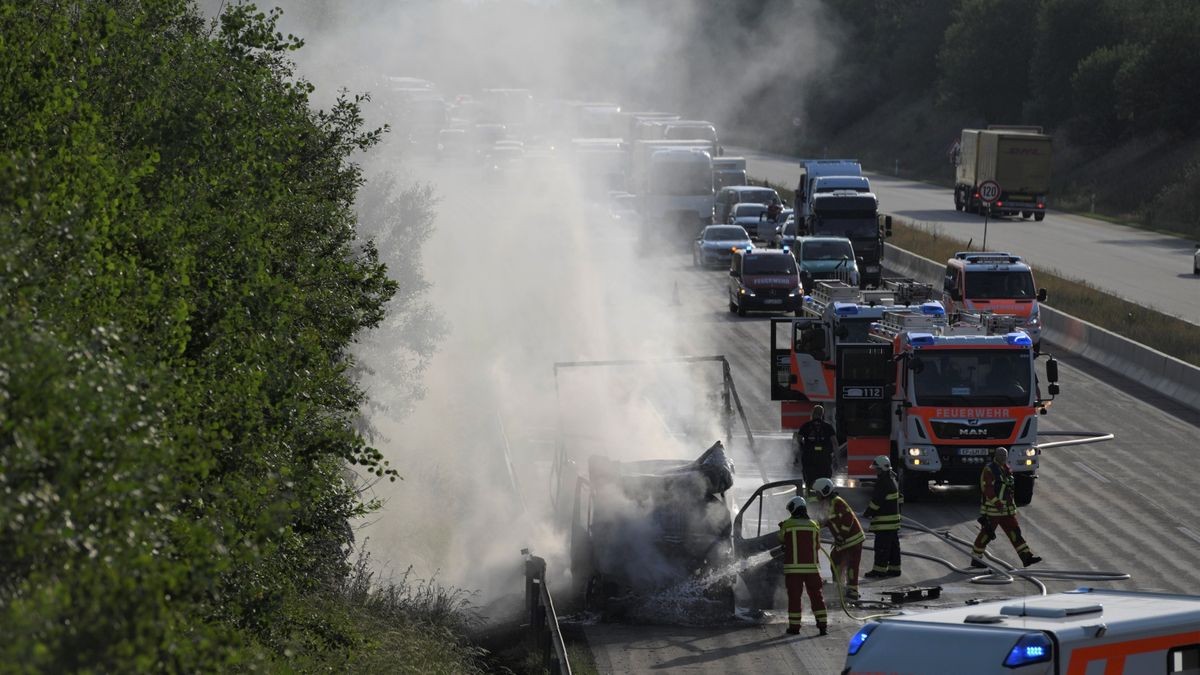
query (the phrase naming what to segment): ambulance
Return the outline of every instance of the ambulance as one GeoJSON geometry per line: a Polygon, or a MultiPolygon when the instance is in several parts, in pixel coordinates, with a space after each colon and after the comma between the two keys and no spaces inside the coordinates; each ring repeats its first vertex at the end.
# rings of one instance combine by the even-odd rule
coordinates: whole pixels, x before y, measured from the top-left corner
{"type": "Polygon", "coordinates": [[[990,674],[1133,675],[1200,675],[1200,596],[1134,591],[1085,588],[1042,596],[1004,600],[892,617],[867,623],[851,638],[842,675],[952,673],[990,674]]]}
{"type": "Polygon", "coordinates": [[[1047,300],[1047,289],[1036,289],[1031,268],[1021,257],[1007,252],[958,252],[946,263],[942,304],[952,318],[963,312],[973,311],[1015,316],[1017,328],[1028,334],[1034,342],[1035,351],[1040,351],[1041,320],[1039,303],[1047,300]]]}

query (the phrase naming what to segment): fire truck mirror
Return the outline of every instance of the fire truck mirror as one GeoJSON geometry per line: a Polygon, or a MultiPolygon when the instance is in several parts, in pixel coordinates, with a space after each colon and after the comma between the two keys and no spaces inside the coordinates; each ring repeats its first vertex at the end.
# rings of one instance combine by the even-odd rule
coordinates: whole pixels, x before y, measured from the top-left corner
{"type": "MultiPolygon", "coordinates": [[[[1055,383],[1059,380],[1058,364],[1057,360],[1052,357],[1048,359],[1046,366],[1046,371],[1048,382],[1055,383]]],[[[1051,394],[1057,393],[1052,391],[1051,394]]]]}
{"type": "Polygon", "coordinates": [[[1048,297],[1048,293],[1046,288],[1040,288],[1037,293],[1037,300],[1040,302],[1045,302],[1048,297]]]}
{"type": "Polygon", "coordinates": [[[924,365],[923,360],[919,357],[914,356],[910,360],[908,364],[908,368],[915,373],[921,373],[924,369],[924,365]]]}
{"type": "Polygon", "coordinates": [[[885,236],[891,236],[892,234],[893,221],[892,216],[885,216],[884,221],[885,236]]]}
{"type": "Polygon", "coordinates": [[[1052,383],[1048,385],[1048,393],[1052,396],[1056,396],[1059,394],[1060,388],[1057,383],[1052,383]]]}

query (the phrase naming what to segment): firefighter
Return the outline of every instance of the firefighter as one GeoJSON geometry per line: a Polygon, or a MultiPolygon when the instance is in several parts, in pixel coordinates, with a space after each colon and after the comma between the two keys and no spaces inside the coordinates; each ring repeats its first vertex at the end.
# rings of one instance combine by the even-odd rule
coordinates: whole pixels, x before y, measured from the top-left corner
{"type": "Polygon", "coordinates": [[[826,524],[829,528],[834,539],[834,543],[830,558],[835,576],[842,581],[844,588],[844,597],[848,600],[859,600],[858,577],[863,543],[865,539],[864,531],[854,511],[847,501],[836,492],[832,480],[828,478],[822,478],[815,481],[813,489],[818,499],[829,515],[826,524]]]}
{"type": "Polygon", "coordinates": [[[881,454],[873,460],[872,464],[877,476],[871,501],[863,515],[871,520],[869,528],[874,535],[874,566],[863,576],[870,578],[897,577],[901,575],[901,554],[898,534],[900,527],[900,506],[903,500],[898,488],[896,475],[892,472],[890,458],[881,454]]]}
{"type": "Polygon", "coordinates": [[[988,544],[996,538],[996,526],[1003,529],[1020,558],[1025,568],[1043,560],[1033,554],[1028,544],[1023,538],[1016,516],[1017,510],[1015,503],[1013,475],[1008,464],[1008,450],[999,446],[994,452],[993,460],[982,469],[980,477],[981,501],[980,531],[974,542],[970,567],[981,568],[987,567],[981,560],[988,544]]]}
{"type": "Polygon", "coordinates": [[[818,564],[820,529],[817,523],[809,518],[804,497],[795,496],[785,505],[791,517],[780,523],[779,539],[782,545],[783,568],[788,599],[788,612],[789,626],[786,632],[792,635],[799,634],[802,615],[803,593],[807,591],[820,635],[827,635],[827,612],[822,593],[823,580],[820,575],[818,564]]]}
{"type": "Polygon", "coordinates": [[[806,487],[811,492],[813,486],[819,478],[832,478],[833,468],[833,454],[837,446],[836,433],[834,427],[824,420],[824,407],[818,404],[812,408],[811,420],[800,427],[795,434],[796,454],[794,464],[798,463],[801,467],[806,487]]]}

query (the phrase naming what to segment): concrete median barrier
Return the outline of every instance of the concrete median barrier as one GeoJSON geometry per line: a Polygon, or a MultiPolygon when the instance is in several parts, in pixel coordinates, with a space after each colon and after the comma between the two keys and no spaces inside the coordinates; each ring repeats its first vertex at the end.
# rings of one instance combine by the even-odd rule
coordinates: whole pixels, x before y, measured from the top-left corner
{"type": "MultiPolygon", "coordinates": [[[[1200,368],[1131,340],[1091,323],[1043,305],[1041,311],[1043,325],[1042,340],[1058,349],[1080,357],[1151,387],[1165,396],[1195,410],[1200,411],[1200,368]]],[[[890,274],[908,277],[940,287],[943,280],[944,264],[887,244],[884,256],[884,265],[890,274]]]]}

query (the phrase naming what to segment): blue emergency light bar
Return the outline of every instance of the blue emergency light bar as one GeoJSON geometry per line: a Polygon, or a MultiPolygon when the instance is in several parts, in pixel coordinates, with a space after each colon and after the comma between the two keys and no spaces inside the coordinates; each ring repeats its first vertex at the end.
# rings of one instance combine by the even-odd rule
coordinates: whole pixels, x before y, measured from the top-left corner
{"type": "Polygon", "coordinates": [[[945,310],[942,304],[937,301],[929,301],[922,304],[921,307],[922,314],[928,316],[939,316],[937,317],[945,316],[945,310]]]}
{"type": "Polygon", "coordinates": [[[839,316],[853,316],[859,314],[859,308],[854,303],[838,302],[834,302],[834,312],[839,316]]]}
{"type": "Polygon", "coordinates": [[[933,334],[929,333],[911,333],[909,336],[909,342],[912,346],[916,347],[931,346],[935,344],[935,339],[933,334]]]}
{"type": "Polygon", "coordinates": [[[1011,332],[1006,334],[1005,337],[1006,342],[1011,345],[1026,347],[1034,345],[1033,344],[1032,340],[1026,333],[1017,331],[1019,332],[1011,332]]]}
{"type": "Polygon", "coordinates": [[[1050,639],[1043,633],[1029,633],[1022,636],[1012,648],[1003,664],[1006,668],[1017,668],[1032,664],[1050,661],[1053,653],[1053,645],[1050,639]]]}
{"type": "Polygon", "coordinates": [[[857,654],[869,636],[880,624],[873,621],[865,624],[850,640],[848,646],[848,655],[852,656],[857,654]]]}

